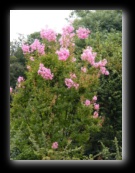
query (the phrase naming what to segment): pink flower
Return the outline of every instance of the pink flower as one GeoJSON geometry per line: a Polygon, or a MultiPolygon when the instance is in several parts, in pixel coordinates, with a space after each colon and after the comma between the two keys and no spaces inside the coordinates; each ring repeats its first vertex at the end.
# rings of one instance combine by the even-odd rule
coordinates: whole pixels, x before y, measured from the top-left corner
{"type": "Polygon", "coordinates": [[[10,93],[12,93],[13,89],[14,88],[10,87],[10,93]]]}
{"type": "Polygon", "coordinates": [[[95,68],[100,68],[100,74],[109,75],[109,70],[108,72],[105,66],[107,64],[107,60],[106,59],[102,59],[104,60],[100,60],[99,62],[94,62],[93,65],[95,68]]]}
{"type": "Polygon", "coordinates": [[[66,61],[69,56],[69,50],[65,48],[61,48],[60,51],[56,51],[56,55],[57,53],[59,57],[59,60],[66,61]]]}
{"type": "Polygon", "coordinates": [[[24,78],[20,76],[19,76],[17,80],[18,80],[18,83],[22,83],[20,82],[24,81],[24,78]]]}
{"type": "Polygon", "coordinates": [[[33,43],[30,45],[31,49],[31,52],[35,51],[36,50],[37,50],[40,45],[40,43],[38,39],[35,39],[33,43]]]}
{"type": "Polygon", "coordinates": [[[66,86],[69,88],[74,87],[76,89],[78,89],[79,85],[80,84],[75,83],[72,79],[66,78],[65,81],[66,86]]]}
{"type": "Polygon", "coordinates": [[[95,101],[97,100],[97,96],[94,96],[92,100],[95,101]]]}
{"type": "Polygon", "coordinates": [[[87,99],[85,102],[85,105],[88,106],[90,105],[90,100],[87,99]]]}
{"type": "Polygon", "coordinates": [[[93,117],[94,118],[98,118],[98,113],[99,112],[95,111],[93,117]]]}
{"type": "Polygon", "coordinates": [[[72,85],[76,88],[74,89],[78,89],[79,85],[80,84],[74,83],[74,85],[72,85]]]}
{"type": "Polygon", "coordinates": [[[40,66],[41,68],[44,67],[44,64],[40,63],[40,66]]]}
{"type": "Polygon", "coordinates": [[[29,53],[30,51],[29,50],[29,46],[28,45],[24,45],[23,43],[22,48],[23,54],[29,53]]]}
{"type": "Polygon", "coordinates": [[[53,78],[53,73],[52,75],[51,70],[45,67],[44,66],[42,63],[40,63],[38,73],[40,75],[45,79],[48,80],[52,80],[53,78]]]}
{"type": "Polygon", "coordinates": [[[87,70],[85,67],[81,67],[81,72],[82,70],[85,74],[87,70]]]}
{"type": "Polygon", "coordinates": [[[107,60],[105,59],[101,60],[100,61],[93,64],[93,65],[95,68],[99,68],[100,67],[101,68],[102,67],[106,68],[104,67],[107,63],[107,60]]]}
{"type": "Polygon", "coordinates": [[[53,142],[52,147],[53,149],[57,149],[58,147],[58,142],[53,142]]]}
{"type": "Polygon", "coordinates": [[[105,73],[105,75],[109,75],[109,71],[106,70],[105,73]]]}
{"type": "Polygon", "coordinates": [[[72,73],[70,73],[70,75],[71,79],[76,78],[76,75],[72,73]]]}
{"type": "Polygon", "coordinates": [[[76,31],[78,38],[83,39],[89,38],[88,37],[90,33],[90,30],[85,28],[79,27],[80,28],[76,31]]]}
{"type": "Polygon", "coordinates": [[[66,48],[72,45],[72,46],[76,45],[74,43],[74,39],[73,38],[75,35],[75,33],[73,33],[74,29],[75,28],[71,25],[65,27],[61,30],[63,31],[59,40],[61,47],[66,48]]]}
{"type": "Polygon", "coordinates": [[[109,71],[107,71],[106,67],[100,67],[100,70],[101,74],[108,75],[109,75],[109,71]]]}
{"type": "Polygon", "coordinates": [[[97,62],[96,63],[94,62],[93,66],[96,68],[98,68],[102,66],[101,61],[97,62]]]}
{"type": "Polygon", "coordinates": [[[69,34],[74,31],[74,27],[71,25],[65,27],[61,30],[63,30],[63,34],[67,35],[68,34],[69,34]]]}
{"type": "Polygon", "coordinates": [[[105,74],[106,70],[106,68],[104,67],[100,67],[100,72],[103,74],[105,74]]]}
{"type": "Polygon", "coordinates": [[[46,45],[42,44],[38,47],[38,50],[39,54],[44,55],[45,53],[44,48],[45,50],[45,46],[46,45]]]}
{"type": "Polygon", "coordinates": [[[94,107],[95,110],[99,110],[99,104],[95,104],[94,107]]]}
{"type": "Polygon", "coordinates": [[[66,78],[65,81],[66,87],[67,85],[69,89],[70,88],[74,86],[74,83],[72,79],[70,79],[66,78]]]}
{"type": "Polygon", "coordinates": [[[102,62],[102,66],[105,66],[107,64],[107,60],[105,59],[104,59],[100,62],[102,62]]]}
{"type": "Polygon", "coordinates": [[[30,45],[31,49],[31,52],[35,51],[36,50],[37,50],[39,54],[43,55],[46,53],[44,51],[45,45],[40,43],[38,39],[35,39],[33,43],[30,45]]]}
{"type": "Polygon", "coordinates": [[[73,48],[75,45],[75,43],[72,43],[73,48]]]}
{"type": "Polygon", "coordinates": [[[47,29],[43,29],[40,33],[41,38],[46,39],[50,42],[52,41],[56,41],[56,34],[57,36],[56,32],[51,29],[45,28],[47,29]]]}
{"type": "Polygon", "coordinates": [[[84,60],[88,61],[91,65],[94,65],[95,63],[95,58],[97,53],[93,52],[92,51],[92,47],[87,47],[84,51],[83,49],[83,54],[81,55],[81,59],[84,60]]]}
{"type": "Polygon", "coordinates": [[[29,60],[34,61],[34,58],[32,57],[29,58],[31,59],[29,60]]]}

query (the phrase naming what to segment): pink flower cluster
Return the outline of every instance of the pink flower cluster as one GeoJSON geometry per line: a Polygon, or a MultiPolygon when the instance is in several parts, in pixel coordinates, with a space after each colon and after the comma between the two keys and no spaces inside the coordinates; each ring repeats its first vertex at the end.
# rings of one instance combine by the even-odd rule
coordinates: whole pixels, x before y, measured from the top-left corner
{"type": "Polygon", "coordinates": [[[64,48],[60,48],[60,50],[58,51],[56,51],[56,53],[59,57],[59,60],[64,61],[66,61],[70,54],[68,49],[64,48]]]}
{"type": "Polygon", "coordinates": [[[61,35],[61,38],[59,40],[61,47],[67,48],[68,46],[69,48],[70,43],[73,47],[75,45],[73,41],[73,36],[74,38],[75,34],[74,32],[73,34],[74,28],[72,25],[68,25],[70,26],[67,26],[62,29],[63,31],[61,35]]]}
{"type": "Polygon", "coordinates": [[[20,83],[25,80],[24,79],[24,78],[20,76],[19,76],[17,80],[19,84],[20,83]]]}
{"type": "Polygon", "coordinates": [[[95,111],[93,117],[94,118],[98,118],[99,115],[97,111],[95,111]]]}
{"type": "Polygon", "coordinates": [[[97,96],[94,96],[92,100],[95,102],[96,100],[97,102],[97,96]]]}
{"type": "Polygon", "coordinates": [[[94,96],[92,100],[94,104],[94,109],[95,109],[94,113],[93,118],[98,118],[99,114],[98,115],[99,107],[100,107],[99,104],[95,103],[97,100],[97,96],[94,96]]]}
{"type": "Polygon", "coordinates": [[[30,53],[29,46],[28,44],[24,45],[23,43],[22,48],[23,54],[30,53]]]}
{"type": "Polygon", "coordinates": [[[96,68],[99,68],[100,69],[100,73],[105,75],[109,75],[109,70],[108,72],[105,66],[107,63],[107,61],[108,60],[104,59],[100,61],[93,64],[95,65],[92,65],[96,68]]]}
{"type": "Polygon", "coordinates": [[[91,99],[93,100],[91,101],[87,99],[86,99],[84,104],[86,105],[84,106],[88,106],[92,103],[94,106],[94,111],[95,109],[93,116],[93,118],[97,118],[98,116],[99,106],[100,105],[95,103],[97,100],[97,96],[95,96],[91,99]]]}
{"type": "Polygon", "coordinates": [[[13,89],[14,88],[10,87],[10,93],[12,93],[13,89]]]}
{"type": "Polygon", "coordinates": [[[107,64],[107,60],[105,59],[102,60],[98,62],[95,62],[95,58],[97,54],[98,53],[92,52],[92,47],[87,47],[83,52],[82,56],[81,54],[81,59],[84,60],[88,61],[93,67],[98,68],[100,69],[100,73],[105,75],[109,75],[109,70],[108,72],[105,66],[107,64]]]}
{"type": "Polygon", "coordinates": [[[92,65],[94,65],[95,61],[95,56],[96,58],[97,53],[93,52],[95,53],[92,52],[92,47],[87,47],[83,52],[82,56],[81,54],[81,58],[82,60],[86,60],[92,65]]]}
{"type": "Polygon", "coordinates": [[[83,39],[89,38],[88,37],[90,33],[90,30],[86,28],[81,27],[80,26],[78,30],[76,30],[76,31],[78,38],[83,39]]]}
{"type": "Polygon", "coordinates": [[[53,78],[53,74],[51,74],[51,70],[45,67],[44,66],[42,63],[40,63],[38,73],[40,75],[45,79],[48,80],[52,80],[53,78]]]}
{"type": "Polygon", "coordinates": [[[52,41],[56,41],[56,37],[57,33],[51,29],[45,28],[47,29],[43,29],[40,33],[40,35],[42,39],[47,39],[50,43],[52,41]]]}
{"type": "Polygon", "coordinates": [[[33,43],[30,45],[31,51],[32,52],[36,50],[37,50],[39,54],[43,55],[46,53],[44,51],[45,45],[40,43],[38,39],[35,39],[33,43]]]}
{"type": "Polygon", "coordinates": [[[96,68],[105,66],[107,64],[107,60],[105,59],[104,59],[100,61],[93,64],[95,65],[92,65],[96,68]]]}
{"type": "Polygon", "coordinates": [[[71,79],[76,78],[76,75],[74,73],[70,73],[70,75],[71,79]]]}
{"type": "Polygon", "coordinates": [[[25,79],[21,76],[19,76],[17,80],[18,82],[18,87],[21,87],[21,82],[25,81],[23,80],[25,79]]]}
{"type": "Polygon", "coordinates": [[[75,83],[72,79],[68,78],[66,78],[65,81],[65,83],[68,88],[75,87],[75,89],[78,89],[79,85],[80,84],[75,83]]]}
{"type": "Polygon", "coordinates": [[[57,149],[58,147],[58,142],[53,142],[52,147],[53,149],[57,149]]]}
{"type": "Polygon", "coordinates": [[[90,100],[86,99],[85,104],[87,106],[91,105],[90,104],[90,100]]]}
{"type": "Polygon", "coordinates": [[[99,110],[99,104],[94,104],[94,108],[95,110],[99,110]]]}
{"type": "Polygon", "coordinates": [[[68,25],[68,26],[62,28],[63,32],[63,34],[67,35],[73,32],[74,31],[74,27],[72,25],[68,25]]]}
{"type": "Polygon", "coordinates": [[[34,41],[30,46],[26,45],[23,44],[22,48],[23,52],[23,54],[34,52],[36,50],[37,50],[39,54],[43,55],[46,53],[44,51],[45,45],[40,43],[38,39],[35,39],[34,41]]]}

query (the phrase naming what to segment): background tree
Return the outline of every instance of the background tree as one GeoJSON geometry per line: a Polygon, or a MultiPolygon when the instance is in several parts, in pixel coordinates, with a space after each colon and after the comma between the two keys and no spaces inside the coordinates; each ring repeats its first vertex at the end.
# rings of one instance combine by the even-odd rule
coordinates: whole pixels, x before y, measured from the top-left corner
{"type": "Polygon", "coordinates": [[[11,42],[10,43],[10,86],[14,88],[15,88],[17,80],[17,79],[21,74],[21,76],[25,76],[25,71],[26,69],[25,64],[25,60],[24,55],[21,48],[22,45],[25,41],[25,37],[21,34],[20,33],[18,39],[14,40],[11,42]]]}
{"type": "MultiPolygon", "coordinates": [[[[93,134],[90,139],[91,143],[90,148],[87,152],[92,151],[95,155],[101,150],[101,144],[96,141],[101,141],[109,148],[110,152],[113,152],[115,148],[113,141],[115,136],[117,137],[119,146],[122,146],[122,10],[96,10],[95,12],[88,10],[76,10],[71,13],[71,19],[75,14],[77,17],[73,23],[73,26],[76,28],[80,26],[82,27],[86,27],[91,30],[91,34],[89,38],[85,40],[76,40],[76,44],[77,46],[76,51],[76,55],[79,60],[79,53],[81,52],[81,48],[84,48],[89,42],[95,52],[98,52],[98,56],[97,59],[100,60],[106,58],[108,62],[107,66],[110,72],[109,78],[106,78],[106,76],[103,76],[100,78],[101,84],[98,90],[99,101],[102,106],[101,111],[102,116],[105,116],[105,118],[102,130],[100,134],[93,134]]],[[[115,159],[112,156],[108,159],[115,159]]]]}
{"type": "Polygon", "coordinates": [[[40,36],[40,32],[33,32],[35,33],[31,33],[31,34],[27,36],[27,41],[25,42],[29,44],[29,45],[33,43],[35,39],[38,39],[41,43],[42,41],[42,40],[40,36]]]}
{"type": "Polygon", "coordinates": [[[97,31],[102,32],[106,31],[107,32],[118,31],[122,31],[122,11],[120,10],[93,10],[95,11],[89,10],[75,10],[71,12],[70,17],[71,18],[75,16],[77,16],[77,18],[75,19],[73,24],[75,28],[79,26],[83,26],[87,28],[91,29],[91,31],[95,33],[97,31]]]}

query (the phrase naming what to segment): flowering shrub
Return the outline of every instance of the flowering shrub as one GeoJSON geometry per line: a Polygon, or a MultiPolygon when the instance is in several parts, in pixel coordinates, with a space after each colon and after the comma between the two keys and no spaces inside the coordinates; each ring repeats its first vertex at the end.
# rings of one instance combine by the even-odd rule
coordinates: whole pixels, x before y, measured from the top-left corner
{"type": "Polygon", "coordinates": [[[100,116],[100,112],[96,90],[98,86],[99,78],[100,75],[110,75],[106,68],[107,60],[102,60],[96,63],[96,58],[97,54],[92,52],[92,48],[88,47],[84,48],[83,52],[80,56],[80,60],[78,61],[75,56],[75,49],[74,38],[83,39],[88,38],[89,30],[84,28],[80,28],[75,32],[73,26],[70,25],[63,28],[63,32],[60,39],[57,41],[55,32],[49,29],[41,31],[41,37],[44,43],[42,44],[36,39],[32,45],[23,45],[22,48],[27,60],[27,68],[28,70],[26,74],[27,78],[19,77],[17,82],[22,85],[16,87],[17,92],[13,96],[11,112],[11,156],[16,147],[20,153],[13,159],[28,159],[27,150],[31,151],[31,155],[35,158],[40,160],[45,159],[63,160],[70,159],[83,159],[84,154],[88,144],[90,141],[90,137],[93,132],[99,132],[102,125],[102,117],[100,116]],[[51,52],[47,51],[48,47],[51,52]]]}

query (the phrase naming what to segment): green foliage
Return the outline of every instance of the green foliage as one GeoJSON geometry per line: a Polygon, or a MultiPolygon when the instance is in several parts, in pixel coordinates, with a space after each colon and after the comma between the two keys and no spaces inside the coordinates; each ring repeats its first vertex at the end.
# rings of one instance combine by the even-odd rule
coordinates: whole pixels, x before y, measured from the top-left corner
{"type": "Polygon", "coordinates": [[[72,18],[75,14],[77,17],[77,19],[75,19],[74,24],[73,24],[75,28],[78,28],[78,26],[82,26],[90,29],[92,32],[93,33],[98,32],[96,31],[102,32],[106,31],[107,32],[112,32],[114,29],[117,33],[117,31],[122,31],[122,11],[120,10],[97,10],[93,11],[89,10],[73,10],[70,16],[72,18]]]}
{"type": "Polygon", "coordinates": [[[42,40],[40,36],[40,32],[35,32],[27,36],[27,41],[25,42],[29,44],[29,45],[33,43],[35,39],[38,39],[41,43],[42,41],[42,40]]]}
{"type": "Polygon", "coordinates": [[[10,42],[10,86],[13,88],[15,88],[17,80],[17,78],[20,76],[24,76],[25,78],[25,73],[26,69],[25,64],[25,58],[24,56],[21,48],[22,44],[25,40],[24,36],[20,34],[18,40],[14,40],[13,42],[10,42]]]}
{"type": "Polygon", "coordinates": [[[109,61],[108,66],[108,68],[110,72],[109,78],[105,79],[101,77],[101,86],[99,89],[99,101],[101,104],[103,108],[102,110],[101,108],[101,112],[106,118],[105,123],[107,124],[109,123],[112,127],[111,131],[112,131],[110,135],[111,135],[113,139],[116,136],[120,143],[121,145],[122,143],[122,43],[121,34],[115,34],[115,39],[113,35],[114,34],[110,35],[109,34],[108,43],[107,41],[103,44],[108,44],[107,49],[109,48],[108,52],[108,56],[107,60],[109,61]]]}
{"type": "Polygon", "coordinates": [[[14,89],[15,88],[17,80],[18,77],[21,76],[25,76],[24,71],[26,70],[24,65],[20,63],[19,59],[18,58],[14,56],[10,56],[10,87],[11,85],[14,89]]]}
{"type": "Polygon", "coordinates": [[[109,149],[111,148],[106,147],[103,143],[104,142],[100,142],[102,147],[101,153],[100,151],[97,155],[95,155],[93,156],[92,154],[93,158],[93,159],[97,158],[97,160],[122,160],[122,153],[121,148],[118,144],[118,141],[116,137],[115,137],[113,141],[112,140],[113,144],[111,145],[114,145],[115,149],[115,151],[113,152],[109,149]]]}

